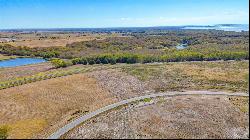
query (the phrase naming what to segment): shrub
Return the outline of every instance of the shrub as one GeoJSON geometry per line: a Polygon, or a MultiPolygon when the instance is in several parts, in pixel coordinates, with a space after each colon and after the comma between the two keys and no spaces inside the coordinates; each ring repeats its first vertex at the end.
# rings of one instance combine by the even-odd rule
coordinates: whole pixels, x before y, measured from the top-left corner
{"type": "Polygon", "coordinates": [[[151,98],[146,98],[142,100],[144,101],[142,102],[150,102],[151,100],[151,98]]]}
{"type": "Polygon", "coordinates": [[[115,63],[116,65],[116,60],[114,59],[110,59],[110,64],[114,65],[115,63]]]}
{"type": "Polygon", "coordinates": [[[80,64],[87,65],[88,63],[87,59],[85,58],[81,58],[80,64]]]}
{"type": "Polygon", "coordinates": [[[101,64],[101,62],[98,58],[96,61],[96,64],[101,64]]]}
{"type": "Polygon", "coordinates": [[[56,68],[65,67],[67,66],[67,63],[63,60],[56,58],[58,59],[52,59],[51,62],[56,68]]]}
{"type": "Polygon", "coordinates": [[[100,60],[102,64],[108,64],[109,63],[108,59],[104,58],[100,60]]]}
{"type": "Polygon", "coordinates": [[[89,63],[91,65],[95,64],[95,61],[94,60],[90,60],[89,63]]]}
{"type": "Polygon", "coordinates": [[[75,64],[80,64],[81,63],[81,59],[79,58],[75,58],[73,59],[72,60],[72,64],[77,65],[75,64]]]}

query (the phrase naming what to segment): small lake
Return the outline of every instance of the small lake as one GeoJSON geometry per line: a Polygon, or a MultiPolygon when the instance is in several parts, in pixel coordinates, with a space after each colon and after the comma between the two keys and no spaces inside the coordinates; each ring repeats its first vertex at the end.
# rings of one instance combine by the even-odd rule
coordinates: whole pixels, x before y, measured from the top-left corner
{"type": "Polygon", "coordinates": [[[187,48],[189,46],[186,44],[181,44],[177,46],[176,47],[177,50],[181,50],[187,48]]]}
{"type": "Polygon", "coordinates": [[[13,67],[26,65],[31,64],[33,64],[45,62],[47,61],[45,59],[37,58],[14,58],[16,59],[12,59],[0,61],[0,68],[7,67],[13,67]]]}

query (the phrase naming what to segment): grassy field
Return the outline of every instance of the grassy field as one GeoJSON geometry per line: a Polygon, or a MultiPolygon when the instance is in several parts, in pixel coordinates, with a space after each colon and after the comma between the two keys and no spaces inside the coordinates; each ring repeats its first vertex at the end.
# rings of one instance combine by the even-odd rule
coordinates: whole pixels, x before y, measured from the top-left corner
{"type": "MultiPolygon", "coordinates": [[[[174,63],[152,64],[136,64],[130,65],[126,64],[106,65],[78,65],[72,66],[65,68],[55,69],[48,63],[20,67],[14,68],[0,69],[0,84],[2,89],[42,80],[44,80],[79,73],[95,71],[109,69],[115,69],[119,71],[124,72],[128,74],[136,77],[143,82],[153,89],[157,91],[188,90],[186,89],[195,90],[222,90],[234,92],[248,92],[249,65],[249,61],[214,61],[212,62],[190,62],[174,63]]],[[[118,74],[123,76],[123,73],[118,74]]]]}
{"type": "Polygon", "coordinates": [[[0,45],[7,44],[9,44],[15,46],[25,46],[33,48],[40,47],[46,47],[61,46],[65,46],[72,43],[77,42],[95,40],[100,40],[104,39],[109,36],[118,36],[120,35],[112,34],[114,35],[109,35],[104,33],[100,34],[82,33],[51,33],[47,32],[41,33],[6,33],[2,32],[1,34],[0,32],[0,37],[2,36],[11,38],[12,37],[14,36],[16,40],[13,42],[6,42],[0,43],[0,45]]]}
{"type": "MultiPolygon", "coordinates": [[[[54,69],[50,63],[45,63],[12,68],[4,68],[0,69],[0,81],[2,88],[4,85],[6,89],[0,90],[0,129],[2,133],[8,131],[8,138],[44,138],[49,133],[54,132],[57,128],[74,119],[78,116],[85,113],[122,99],[143,95],[145,91],[155,92],[179,90],[211,90],[237,92],[248,92],[249,61],[217,61],[213,62],[192,62],[152,64],[136,64],[96,65],[75,65],[64,68],[54,69]]],[[[244,104],[249,100],[232,98],[229,101],[243,112],[249,109],[244,104]]],[[[148,100],[144,102],[152,102],[148,100]]]]}
{"type": "Polygon", "coordinates": [[[0,91],[0,119],[0,127],[8,127],[8,138],[21,138],[44,137],[49,135],[47,134],[55,131],[59,127],[70,121],[79,115],[99,108],[105,105],[107,105],[116,101],[116,98],[112,97],[108,92],[103,89],[98,85],[96,80],[92,78],[82,74],[77,74],[69,76],[58,78],[51,79],[44,81],[36,82],[13,88],[6,89],[0,91]]]}
{"type": "Polygon", "coordinates": [[[58,77],[66,76],[74,74],[89,72],[99,70],[108,69],[113,67],[115,66],[110,65],[101,66],[103,65],[88,66],[85,66],[79,65],[63,68],[56,69],[49,63],[43,63],[39,64],[24,66],[12,68],[4,68],[0,69],[0,75],[3,75],[0,79],[0,89],[4,89],[21,85],[38,81],[45,80],[58,77]]]}
{"type": "Polygon", "coordinates": [[[25,77],[26,76],[30,76],[38,73],[47,71],[52,70],[53,67],[49,62],[47,63],[33,64],[31,65],[15,67],[14,69],[13,67],[7,68],[0,68],[0,82],[1,82],[14,79],[17,78],[25,77]]]}
{"type": "Polygon", "coordinates": [[[205,90],[224,90],[234,92],[238,91],[239,92],[247,92],[248,88],[249,80],[248,81],[249,73],[249,61],[217,61],[215,62],[194,62],[172,63],[159,64],[137,65],[133,65],[121,68],[123,71],[127,73],[137,77],[141,80],[146,82],[150,86],[157,91],[186,90],[184,89],[205,90]]]}
{"type": "Polygon", "coordinates": [[[9,59],[16,58],[16,56],[9,56],[0,54],[0,61],[9,59]]]}

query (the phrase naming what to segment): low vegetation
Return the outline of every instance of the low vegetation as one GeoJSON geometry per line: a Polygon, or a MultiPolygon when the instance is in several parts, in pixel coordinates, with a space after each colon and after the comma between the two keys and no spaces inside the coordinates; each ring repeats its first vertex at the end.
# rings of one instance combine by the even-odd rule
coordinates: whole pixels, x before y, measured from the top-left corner
{"type": "Polygon", "coordinates": [[[64,60],[56,58],[57,59],[52,59],[51,62],[56,68],[60,68],[69,66],[72,64],[69,62],[67,62],[64,60]]]}
{"type": "Polygon", "coordinates": [[[110,110],[88,120],[64,135],[60,139],[121,139],[123,138],[136,139],[206,139],[204,138],[213,139],[247,139],[248,137],[249,116],[242,112],[230,102],[228,101],[226,96],[215,96],[201,95],[197,96],[187,95],[185,96],[179,96],[156,98],[151,99],[152,104],[143,104],[138,105],[135,103],[124,106],[111,110],[110,110]]]}
{"type": "Polygon", "coordinates": [[[9,56],[0,54],[0,61],[5,60],[16,58],[16,56],[9,56]]]}
{"type": "Polygon", "coordinates": [[[176,63],[154,64],[146,64],[142,65],[142,64],[131,65],[126,67],[122,67],[122,70],[127,73],[137,77],[141,80],[147,83],[149,87],[151,87],[157,91],[162,91],[183,90],[187,89],[192,90],[223,90],[235,92],[248,92],[248,81],[247,77],[249,76],[249,61],[218,61],[216,62],[188,62],[176,63]]]}
{"type": "MultiPolygon", "coordinates": [[[[185,89],[195,89],[197,90],[202,89],[223,90],[244,92],[248,92],[249,74],[248,70],[249,68],[249,61],[222,61],[212,62],[208,61],[206,62],[183,62],[179,63],[173,62],[174,63],[152,64],[135,64],[131,65],[125,64],[109,65],[111,64],[99,65],[79,65],[71,66],[64,68],[52,69],[48,69],[43,72],[33,72],[20,77],[19,71],[23,71],[21,70],[16,71],[10,70],[12,77],[0,79],[0,89],[4,89],[25,84],[33,82],[59,77],[80,73],[109,69],[120,69],[124,72],[137,77],[140,80],[149,84],[148,86],[151,87],[157,91],[182,90],[185,89]]],[[[11,75],[5,72],[4,75],[11,75]]]]}
{"type": "MultiPolygon", "coordinates": [[[[90,71],[100,70],[101,69],[105,69],[105,67],[74,67],[70,67],[67,69],[59,69],[51,70],[44,72],[42,72],[28,76],[21,77],[17,77],[7,80],[1,81],[0,84],[0,90],[8,88],[25,84],[38,81],[45,80],[53,78],[65,76],[75,74],[82,73],[90,71]]],[[[108,67],[106,67],[106,68],[110,68],[108,67]]]]}
{"type": "Polygon", "coordinates": [[[150,102],[151,100],[151,98],[146,98],[142,100],[144,101],[142,102],[150,102]]]}
{"type": "Polygon", "coordinates": [[[6,129],[3,129],[4,136],[10,139],[21,138],[23,139],[28,138],[46,138],[53,132],[67,123],[73,120],[83,113],[87,111],[91,111],[95,110],[112,103],[116,102],[116,98],[112,96],[105,90],[98,85],[95,79],[88,76],[84,74],[73,74],[75,75],[64,76],[66,77],[55,78],[44,81],[35,82],[11,88],[0,90],[0,119],[0,126],[8,126],[9,129],[6,136],[6,129]],[[79,110],[83,110],[76,114],[74,113],[79,110]]]}
{"type": "Polygon", "coordinates": [[[7,139],[8,135],[8,127],[6,126],[0,126],[0,139],[7,139]]]}

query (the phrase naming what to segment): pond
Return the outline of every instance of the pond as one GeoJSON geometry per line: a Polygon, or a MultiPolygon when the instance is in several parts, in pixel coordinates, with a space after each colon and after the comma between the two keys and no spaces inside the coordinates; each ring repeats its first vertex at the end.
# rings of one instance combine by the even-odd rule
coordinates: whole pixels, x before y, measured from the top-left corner
{"type": "Polygon", "coordinates": [[[0,68],[7,67],[13,67],[26,65],[31,64],[33,64],[45,62],[47,61],[45,59],[37,58],[14,58],[16,59],[12,59],[0,61],[0,68]]]}
{"type": "Polygon", "coordinates": [[[176,49],[181,50],[187,48],[189,46],[186,44],[181,44],[177,46],[176,45],[176,49]]]}

